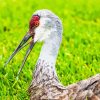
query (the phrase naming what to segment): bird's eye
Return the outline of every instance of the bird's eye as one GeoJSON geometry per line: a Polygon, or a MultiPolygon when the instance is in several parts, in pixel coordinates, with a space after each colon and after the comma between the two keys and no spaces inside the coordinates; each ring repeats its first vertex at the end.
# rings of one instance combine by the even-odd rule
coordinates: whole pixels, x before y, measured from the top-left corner
{"type": "Polygon", "coordinates": [[[33,15],[30,21],[29,26],[30,29],[34,27],[35,27],[39,26],[39,22],[40,18],[38,15],[33,15]]]}

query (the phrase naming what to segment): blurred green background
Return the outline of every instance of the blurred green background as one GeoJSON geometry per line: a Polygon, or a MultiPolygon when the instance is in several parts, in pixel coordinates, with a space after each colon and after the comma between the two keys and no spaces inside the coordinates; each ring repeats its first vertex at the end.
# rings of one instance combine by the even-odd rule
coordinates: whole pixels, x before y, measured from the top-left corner
{"type": "Polygon", "coordinates": [[[40,9],[48,9],[52,11],[62,19],[64,31],[63,34],[63,38],[58,57],[57,59],[56,68],[58,76],[62,84],[67,85],[78,81],[89,77],[95,74],[100,73],[100,0],[0,0],[0,100],[28,100],[29,96],[27,90],[31,82],[32,78],[32,72],[33,72],[36,61],[39,55],[42,44],[38,43],[32,51],[27,61],[21,74],[20,75],[19,79],[16,83],[15,79],[22,60],[24,56],[25,52],[27,48],[25,48],[19,52],[9,64],[8,64],[6,69],[5,70],[3,66],[5,62],[15,49],[16,47],[19,43],[24,35],[28,30],[28,27],[29,21],[34,11],[40,9]]]}

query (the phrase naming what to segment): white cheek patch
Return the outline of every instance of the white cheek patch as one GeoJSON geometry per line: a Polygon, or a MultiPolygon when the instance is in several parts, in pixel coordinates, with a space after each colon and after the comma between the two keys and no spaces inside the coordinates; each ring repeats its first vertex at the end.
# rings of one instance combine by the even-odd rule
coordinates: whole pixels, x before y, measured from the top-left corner
{"type": "Polygon", "coordinates": [[[38,26],[35,30],[34,42],[37,42],[35,41],[40,40],[41,36],[42,37],[44,30],[43,28],[39,27],[38,26]]]}
{"type": "Polygon", "coordinates": [[[50,23],[48,23],[48,18],[42,18],[40,19],[40,25],[34,30],[35,31],[34,42],[36,42],[38,40],[38,41],[42,41],[45,40],[46,38],[48,38],[49,35],[51,31],[50,28],[47,27],[48,24],[50,24],[50,23]],[[47,23],[46,22],[47,22],[47,23]],[[46,24],[47,24],[47,25],[46,24]]]}

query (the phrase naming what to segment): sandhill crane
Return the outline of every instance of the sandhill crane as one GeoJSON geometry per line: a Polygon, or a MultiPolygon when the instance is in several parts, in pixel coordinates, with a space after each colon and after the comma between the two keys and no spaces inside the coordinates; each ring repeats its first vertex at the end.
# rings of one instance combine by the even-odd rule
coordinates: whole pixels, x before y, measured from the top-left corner
{"type": "Polygon", "coordinates": [[[6,63],[6,64],[13,58],[16,53],[28,44],[30,44],[30,45],[26,53],[25,57],[23,61],[20,69],[18,73],[18,76],[21,71],[28,56],[34,45],[38,42],[39,42],[43,41],[44,43],[40,53],[40,55],[36,64],[36,68],[33,75],[33,79],[29,88],[30,98],[32,100],[40,100],[45,99],[52,100],[56,99],[57,100],[88,100],[86,99],[93,100],[100,100],[100,74],[98,74],[86,80],[83,80],[75,84],[70,85],[66,87],[61,84],[58,79],[55,68],[55,65],[58,52],[61,43],[62,37],[62,31],[63,33],[62,23],[58,16],[55,15],[55,14],[48,10],[42,9],[44,10],[39,10],[34,13],[29,23],[29,30],[26,34],[17,48],[10,57],[6,63]],[[26,42],[31,38],[32,36],[32,38],[31,42],[27,43],[26,42]]]}

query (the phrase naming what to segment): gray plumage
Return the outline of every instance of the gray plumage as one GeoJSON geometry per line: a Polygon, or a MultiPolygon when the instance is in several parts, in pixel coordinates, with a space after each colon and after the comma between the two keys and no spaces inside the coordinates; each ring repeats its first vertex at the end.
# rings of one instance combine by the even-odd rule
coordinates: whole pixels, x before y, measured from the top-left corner
{"type": "Polygon", "coordinates": [[[39,40],[45,41],[44,42],[43,47],[42,47],[40,55],[36,65],[36,68],[33,75],[33,79],[31,84],[29,88],[30,98],[32,100],[40,100],[45,99],[52,100],[56,99],[57,100],[88,100],[86,99],[93,100],[100,100],[100,74],[97,75],[90,78],[86,80],[81,81],[75,84],[70,85],[66,87],[64,86],[60,83],[56,73],[55,66],[57,56],[59,48],[61,43],[62,37],[62,24],[59,18],[54,14],[51,11],[47,10],[38,10],[32,15],[39,15],[41,19],[42,20],[42,18],[45,20],[41,21],[39,21],[45,23],[41,25],[40,24],[40,28],[36,29],[36,34],[40,32],[42,34],[43,34],[42,39],[39,40]],[[43,38],[44,35],[45,38],[43,38]],[[37,30],[40,29],[42,30],[37,30]]]}

